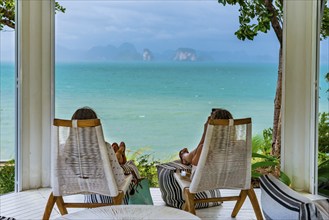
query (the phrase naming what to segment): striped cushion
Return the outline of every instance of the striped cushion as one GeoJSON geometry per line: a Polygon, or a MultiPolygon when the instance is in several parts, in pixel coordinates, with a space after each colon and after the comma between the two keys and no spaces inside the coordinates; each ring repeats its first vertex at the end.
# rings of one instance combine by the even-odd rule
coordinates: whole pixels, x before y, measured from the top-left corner
{"type": "Polygon", "coordinates": [[[293,220],[306,220],[323,219],[315,204],[311,200],[307,198],[302,196],[271,175],[264,175],[260,177],[261,185],[261,204],[264,215],[266,219],[278,219],[282,220],[286,219],[293,220]]]}
{"type": "MultiPolygon", "coordinates": [[[[126,173],[126,175],[131,173],[133,172],[135,173],[137,178],[140,179],[141,177],[138,170],[137,166],[135,165],[133,160],[131,160],[127,161],[124,165],[121,165],[122,168],[124,172],[125,175],[126,173]]],[[[134,178],[135,178],[134,174],[133,177],[134,178]]]]}
{"type": "MultiPolygon", "coordinates": [[[[191,166],[184,165],[179,161],[175,161],[158,165],[157,166],[158,177],[159,181],[159,185],[162,197],[165,203],[169,206],[181,209],[184,202],[182,194],[182,190],[174,177],[174,173],[175,173],[177,169],[182,170],[191,170],[191,166]]],[[[197,199],[206,198],[220,197],[220,190],[211,190],[197,193],[196,196],[197,199]]],[[[221,204],[220,202],[212,202],[210,203],[197,203],[195,207],[198,208],[205,208],[213,206],[217,206],[221,204]]]]}
{"type": "Polygon", "coordinates": [[[329,199],[322,199],[318,200],[314,201],[314,202],[317,207],[323,218],[324,219],[329,219],[329,199]]]}
{"type": "Polygon", "coordinates": [[[15,218],[10,217],[0,216],[0,220],[15,220],[15,218]]]}
{"type": "MultiPolygon", "coordinates": [[[[112,203],[112,197],[108,196],[101,195],[97,194],[87,194],[89,195],[85,195],[85,202],[88,203],[112,203]]],[[[121,166],[124,171],[125,174],[129,174],[133,171],[134,171],[138,179],[140,176],[138,169],[134,163],[133,161],[127,161],[126,164],[122,165],[121,166]]],[[[124,204],[128,204],[129,197],[129,193],[132,189],[135,184],[133,183],[131,183],[125,195],[124,200],[124,204]]]]}

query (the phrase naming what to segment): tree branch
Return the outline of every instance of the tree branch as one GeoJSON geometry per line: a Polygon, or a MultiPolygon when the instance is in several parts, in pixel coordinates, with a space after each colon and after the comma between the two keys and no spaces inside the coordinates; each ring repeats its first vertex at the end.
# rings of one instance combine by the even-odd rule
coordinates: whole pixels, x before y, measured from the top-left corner
{"type": "Polygon", "coordinates": [[[0,24],[2,24],[11,28],[15,29],[15,13],[14,11],[10,9],[6,9],[2,7],[0,7],[0,12],[2,15],[0,22],[0,24]]]}
{"type": "Polygon", "coordinates": [[[280,43],[281,46],[282,44],[282,28],[279,21],[277,17],[277,13],[275,8],[272,3],[272,0],[265,0],[264,3],[266,7],[270,14],[272,14],[271,19],[271,24],[280,43]]]}
{"type": "Polygon", "coordinates": [[[0,13],[4,15],[2,16],[5,17],[9,19],[14,19],[15,17],[15,12],[11,10],[3,8],[4,7],[0,7],[0,13]]]}
{"type": "Polygon", "coordinates": [[[0,20],[0,24],[6,25],[7,26],[13,29],[15,29],[15,23],[11,22],[10,20],[4,19],[2,20],[0,20]]]}

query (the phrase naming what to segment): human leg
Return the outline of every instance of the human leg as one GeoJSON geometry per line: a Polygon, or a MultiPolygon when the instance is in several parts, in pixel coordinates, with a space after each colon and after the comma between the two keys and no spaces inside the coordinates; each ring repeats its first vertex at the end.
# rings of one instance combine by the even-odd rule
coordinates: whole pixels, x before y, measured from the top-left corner
{"type": "Polygon", "coordinates": [[[121,142],[119,146],[119,149],[122,155],[122,164],[125,164],[127,161],[125,153],[126,147],[125,143],[123,142],[121,142]]]}

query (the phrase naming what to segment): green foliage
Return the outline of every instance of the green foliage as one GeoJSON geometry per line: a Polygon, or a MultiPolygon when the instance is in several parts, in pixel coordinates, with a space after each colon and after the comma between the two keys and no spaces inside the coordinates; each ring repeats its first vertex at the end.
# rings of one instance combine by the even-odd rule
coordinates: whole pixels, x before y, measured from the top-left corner
{"type": "Polygon", "coordinates": [[[158,179],[156,165],[160,164],[160,161],[155,160],[150,154],[144,154],[146,155],[142,155],[136,158],[136,164],[141,176],[147,178],[151,187],[158,187],[158,179]]]}
{"type": "Polygon", "coordinates": [[[326,161],[322,163],[318,166],[318,190],[320,194],[325,194],[323,195],[329,196],[329,160],[326,161]]]}
{"type": "Polygon", "coordinates": [[[55,12],[60,12],[65,13],[66,10],[67,9],[62,6],[57,2],[55,2],[55,12]]]}
{"type": "Polygon", "coordinates": [[[277,177],[284,183],[289,186],[291,182],[288,176],[284,172],[280,171],[280,161],[277,157],[270,155],[271,151],[272,143],[272,128],[268,128],[263,130],[263,136],[257,135],[252,138],[252,165],[251,169],[252,169],[252,179],[258,179],[261,175],[270,173],[277,177]]]}
{"type": "Polygon", "coordinates": [[[227,4],[232,5],[240,5],[239,11],[240,15],[239,14],[239,19],[240,27],[235,33],[238,39],[243,40],[247,39],[252,41],[256,35],[260,32],[266,33],[270,30],[271,26],[271,17],[276,16],[278,20],[282,22],[282,6],[280,1],[275,1],[275,4],[273,6],[273,12],[269,12],[269,11],[265,4],[265,0],[218,0],[219,3],[225,5],[227,4]]]}
{"type": "Polygon", "coordinates": [[[329,160],[329,154],[321,152],[318,152],[318,166],[324,162],[329,160]]]}
{"type": "MultiPolygon", "coordinates": [[[[11,28],[14,29],[15,29],[15,0],[0,0],[0,31],[6,26],[11,28]]],[[[65,13],[65,11],[66,9],[57,2],[55,2],[55,12],[60,12],[65,13]]]]}
{"type": "Polygon", "coordinates": [[[0,24],[0,30],[2,30],[4,26],[7,26],[11,28],[14,28],[15,22],[15,1],[13,0],[0,0],[0,19],[1,17],[0,24]]]}
{"type": "MultiPolygon", "coordinates": [[[[279,23],[282,27],[283,21],[283,0],[266,1],[264,0],[218,0],[219,3],[225,6],[228,5],[240,5],[239,12],[239,19],[240,27],[235,33],[238,39],[243,40],[247,39],[252,41],[256,35],[260,32],[266,33],[270,30],[271,24],[271,19],[275,17],[275,18],[279,23]]],[[[329,36],[329,9],[326,3],[325,6],[321,26],[321,30],[320,34],[322,40],[329,36]]],[[[281,33],[282,29],[281,27],[281,33]]]]}
{"type": "MultiPolygon", "coordinates": [[[[324,195],[329,196],[329,113],[325,112],[319,114],[319,118],[318,137],[318,189],[319,193],[324,195]]],[[[328,72],[327,77],[329,77],[329,73],[328,72]]]]}
{"type": "Polygon", "coordinates": [[[7,162],[6,163],[4,166],[0,167],[0,195],[5,193],[12,192],[15,190],[15,164],[14,160],[11,160],[7,162]]]}
{"type": "Polygon", "coordinates": [[[255,135],[252,139],[252,152],[255,153],[259,153],[265,155],[267,155],[271,153],[272,143],[272,134],[273,130],[272,128],[268,128],[263,130],[263,135],[255,135]]]}
{"type": "Polygon", "coordinates": [[[325,154],[329,154],[329,113],[325,112],[319,114],[318,133],[318,151],[325,154]]]}
{"type": "Polygon", "coordinates": [[[261,175],[270,173],[277,177],[284,183],[289,186],[291,183],[290,179],[284,172],[280,171],[280,161],[277,157],[269,155],[265,155],[256,153],[252,153],[252,158],[253,156],[254,161],[252,164],[252,178],[258,179],[261,175]]]}
{"type": "Polygon", "coordinates": [[[325,38],[329,36],[329,9],[327,5],[324,9],[323,14],[322,20],[320,33],[321,37],[321,39],[327,39],[325,38]]]}

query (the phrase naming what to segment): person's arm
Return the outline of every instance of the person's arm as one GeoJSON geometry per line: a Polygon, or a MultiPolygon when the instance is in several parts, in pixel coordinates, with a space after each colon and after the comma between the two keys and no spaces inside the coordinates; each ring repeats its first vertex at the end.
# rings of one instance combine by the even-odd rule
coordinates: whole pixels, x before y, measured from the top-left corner
{"type": "Polygon", "coordinates": [[[198,148],[201,144],[202,146],[204,142],[207,129],[209,120],[210,119],[210,115],[207,119],[207,120],[204,125],[204,130],[200,141],[198,145],[198,148]]]}
{"type": "Polygon", "coordinates": [[[197,166],[202,150],[203,146],[203,144],[199,145],[195,150],[195,152],[191,162],[192,165],[197,166]]]}
{"type": "Polygon", "coordinates": [[[191,164],[196,166],[198,163],[202,150],[202,149],[204,142],[207,129],[209,120],[210,119],[210,115],[207,119],[207,120],[204,125],[204,130],[200,141],[196,149],[195,149],[191,152],[189,153],[192,154],[192,159],[191,164]]]}

